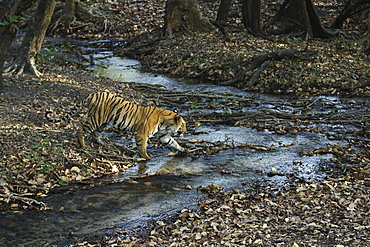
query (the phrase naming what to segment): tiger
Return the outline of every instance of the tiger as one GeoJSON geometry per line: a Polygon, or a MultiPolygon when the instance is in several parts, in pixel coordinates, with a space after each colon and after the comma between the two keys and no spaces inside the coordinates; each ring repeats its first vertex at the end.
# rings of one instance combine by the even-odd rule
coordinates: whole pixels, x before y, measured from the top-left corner
{"type": "Polygon", "coordinates": [[[176,112],[152,106],[142,106],[132,103],[117,95],[109,92],[96,92],[88,95],[73,107],[65,116],[60,119],[53,119],[49,116],[53,111],[46,111],[45,116],[48,121],[55,123],[67,121],[84,105],[88,107],[88,111],[86,120],[77,131],[78,142],[82,148],[86,150],[85,137],[88,133],[94,138],[92,139],[100,144],[104,144],[100,139],[100,134],[105,127],[111,127],[118,130],[126,130],[133,133],[139,153],[144,159],[148,160],[152,158],[147,153],[147,142],[149,137],[153,136],[169,147],[180,152],[185,152],[185,148],[181,147],[168,132],[181,132],[185,133],[187,131],[185,119],[176,112]]]}

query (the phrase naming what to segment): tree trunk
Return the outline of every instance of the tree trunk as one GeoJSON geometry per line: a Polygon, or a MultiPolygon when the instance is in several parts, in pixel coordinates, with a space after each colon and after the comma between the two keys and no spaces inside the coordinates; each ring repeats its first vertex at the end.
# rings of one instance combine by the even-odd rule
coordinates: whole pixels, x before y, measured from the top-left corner
{"type": "Polygon", "coordinates": [[[312,0],[289,0],[288,18],[295,24],[296,29],[300,30],[304,32],[307,39],[315,38],[328,38],[334,35],[324,28],[321,23],[318,15],[313,4],[312,0]]]}
{"type": "Polygon", "coordinates": [[[221,0],[221,2],[218,11],[216,20],[217,22],[221,22],[226,23],[230,8],[232,0],[221,0]]]}
{"type": "Polygon", "coordinates": [[[364,11],[362,15],[363,19],[367,14],[367,17],[368,27],[366,36],[362,39],[357,42],[364,44],[363,45],[366,47],[370,45],[370,9],[368,9],[364,11]]]}
{"type": "Polygon", "coordinates": [[[260,25],[260,0],[243,0],[242,12],[243,18],[243,22],[245,27],[251,34],[256,35],[262,35],[262,33],[260,25]]]}
{"type": "Polygon", "coordinates": [[[215,29],[211,23],[205,18],[201,14],[199,10],[197,0],[167,0],[165,9],[164,26],[164,37],[171,37],[174,30],[179,30],[177,29],[183,28],[187,30],[197,30],[206,32],[211,31],[215,29]]]}
{"type": "Polygon", "coordinates": [[[41,0],[38,5],[34,17],[29,26],[29,28],[25,36],[17,58],[13,64],[8,68],[4,71],[8,74],[20,75],[24,72],[29,72],[36,76],[40,76],[41,74],[36,68],[35,63],[36,57],[40,52],[44,37],[52,16],[54,9],[56,3],[55,0],[41,0]]]}
{"type": "Polygon", "coordinates": [[[309,19],[309,15],[307,11],[307,6],[306,8],[305,0],[290,0],[289,3],[288,12],[288,16],[290,20],[293,20],[295,25],[296,29],[301,30],[307,32],[309,36],[313,36],[311,28],[309,19]]]}
{"type": "Polygon", "coordinates": [[[370,0],[358,0],[356,1],[348,0],[346,4],[341,12],[330,27],[332,28],[339,29],[341,28],[344,21],[348,18],[357,13],[366,7],[370,2],[370,0]]]}
{"type": "Polygon", "coordinates": [[[64,9],[63,10],[63,15],[66,21],[71,22],[76,18],[80,19],[81,20],[89,20],[95,17],[90,11],[90,10],[81,5],[80,1],[78,0],[66,0],[64,9]]]}
{"type": "Polygon", "coordinates": [[[55,16],[53,16],[53,19],[50,26],[51,26],[48,32],[50,33],[63,32],[68,33],[72,32],[71,28],[71,24],[78,20],[88,21],[96,17],[89,9],[82,6],[79,0],[66,0],[65,3],[64,7],[62,11],[56,11],[55,16]]]}
{"type": "Polygon", "coordinates": [[[0,1],[0,22],[5,24],[1,26],[0,27],[0,90],[1,92],[4,88],[3,78],[2,76],[3,72],[3,68],[5,60],[5,57],[14,38],[16,34],[17,30],[18,29],[14,26],[15,24],[10,21],[10,17],[15,15],[17,9],[20,3],[20,0],[9,0],[7,1],[0,1]],[[8,22],[7,26],[5,23],[8,22]]]}
{"type": "Polygon", "coordinates": [[[78,0],[66,0],[65,3],[61,16],[59,20],[63,25],[67,26],[76,19],[77,15],[77,7],[79,3],[78,0]]]}

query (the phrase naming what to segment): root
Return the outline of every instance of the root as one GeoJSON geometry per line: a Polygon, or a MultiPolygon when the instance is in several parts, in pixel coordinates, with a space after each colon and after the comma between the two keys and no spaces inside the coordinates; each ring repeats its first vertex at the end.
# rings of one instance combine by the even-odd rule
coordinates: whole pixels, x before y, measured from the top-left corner
{"type": "Polygon", "coordinates": [[[31,74],[38,77],[42,76],[42,74],[41,72],[37,70],[36,65],[35,58],[32,56],[27,56],[30,58],[26,59],[22,59],[25,57],[21,55],[21,57],[17,58],[17,60],[7,68],[5,69],[3,74],[6,75],[10,75],[19,76],[26,72],[27,71],[31,74]]]}
{"type": "Polygon", "coordinates": [[[35,58],[33,57],[31,58],[30,58],[29,62],[28,67],[32,75],[33,75],[37,77],[43,76],[42,75],[42,73],[37,70],[35,62],[35,58]]]}
{"type": "Polygon", "coordinates": [[[42,73],[37,70],[34,57],[31,57],[26,61],[19,63],[19,59],[17,59],[14,63],[4,70],[4,75],[13,75],[17,77],[21,75],[26,71],[28,71],[33,75],[37,77],[43,76],[42,75],[42,73]]]}
{"type": "MultiPolygon", "coordinates": [[[[247,110],[245,109],[257,107],[262,101],[260,102],[252,97],[247,97],[239,95],[225,93],[199,92],[191,90],[187,91],[183,90],[180,92],[165,88],[158,85],[153,85],[138,83],[133,83],[129,86],[137,91],[146,91],[146,97],[159,105],[174,108],[181,106],[193,112],[187,121],[191,124],[191,122],[222,124],[244,125],[242,123],[262,123],[268,125],[289,125],[294,122],[298,123],[307,122],[321,124],[339,124],[344,125],[349,124],[361,128],[368,125],[370,115],[367,107],[356,111],[340,112],[331,114],[306,111],[304,109],[311,109],[316,106],[324,104],[319,98],[290,100],[289,102],[281,101],[277,101],[270,104],[288,107],[292,107],[303,110],[292,113],[267,109],[261,109],[257,111],[253,109],[247,110]],[[209,112],[195,111],[197,109],[207,109],[209,112]],[[229,113],[220,111],[223,109],[230,109],[229,113]],[[210,109],[215,109],[215,111],[210,111],[210,109]]],[[[370,85],[369,81],[354,85],[351,89],[360,87],[362,88],[370,85]]],[[[343,88],[344,91],[350,88],[343,88]]]]}
{"type": "MultiPolygon", "coordinates": [[[[69,6],[66,10],[66,7],[55,12],[53,19],[49,27],[48,31],[49,35],[51,33],[63,32],[68,34],[72,34],[77,30],[86,29],[93,25],[97,18],[101,18],[101,17],[105,18],[103,14],[99,10],[90,9],[85,7],[80,4],[73,6],[69,6]]],[[[107,24],[105,20],[105,31],[107,28],[107,24]]]]}

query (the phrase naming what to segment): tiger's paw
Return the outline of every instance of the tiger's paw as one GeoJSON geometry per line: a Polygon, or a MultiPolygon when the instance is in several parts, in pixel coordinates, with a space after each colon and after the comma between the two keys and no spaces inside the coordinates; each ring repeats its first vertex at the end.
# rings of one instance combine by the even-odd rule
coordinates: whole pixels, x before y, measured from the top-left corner
{"type": "Polygon", "coordinates": [[[185,156],[188,152],[185,150],[180,151],[176,150],[175,152],[172,151],[166,154],[166,156],[185,156]]]}
{"type": "Polygon", "coordinates": [[[99,145],[103,146],[107,146],[106,142],[102,140],[103,139],[99,136],[100,137],[96,137],[92,136],[92,138],[93,142],[99,145]]]}
{"type": "Polygon", "coordinates": [[[179,154],[184,153],[188,153],[188,149],[180,146],[178,147],[175,149],[173,149],[177,151],[175,152],[181,153],[179,154]]]}

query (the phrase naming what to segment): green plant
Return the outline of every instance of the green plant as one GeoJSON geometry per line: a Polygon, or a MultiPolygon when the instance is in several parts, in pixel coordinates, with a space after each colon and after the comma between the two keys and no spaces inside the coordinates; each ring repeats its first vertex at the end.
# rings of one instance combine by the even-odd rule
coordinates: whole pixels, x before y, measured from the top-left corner
{"type": "MultiPolygon", "coordinates": [[[[230,90],[228,90],[223,93],[226,94],[234,93],[230,90]]],[[[229,96],[227,95],[224,97],[227,102],[229,100],[229,96]]]]}
{"type": "Polygon", "coordinates": [[[16,29],[20,28],[15,24],[19,22],[19,20],[24,20],[25,18],[18,16],[10,16],[9,15],[8,20],[4,20],[3,22],[0,22],[0,26],[5,26],[10,25],[14,28],[16,29]]]}
{"type": "Polygon", "coordinates": [[[225,109],[222,113],[223,114],[232,114],[232,110],[229,108],[225,109]]]}
{"type": "Polygon", "coordinates": [[[55,163],[47,163],[43,165],[41,171],[41,172],[45,174],[49,174],[51,172],[55,170],[58,165],[55,163]]]}
{"type": "Polygon", "coordinates": [[[200,107],[195,105],[198,103],[196,102],[198,101],[193,101],[195,102],[192,102],[191,106],[190,104],[191,109],[196,109],[200,107]]]}

